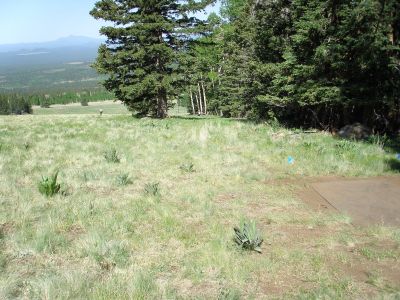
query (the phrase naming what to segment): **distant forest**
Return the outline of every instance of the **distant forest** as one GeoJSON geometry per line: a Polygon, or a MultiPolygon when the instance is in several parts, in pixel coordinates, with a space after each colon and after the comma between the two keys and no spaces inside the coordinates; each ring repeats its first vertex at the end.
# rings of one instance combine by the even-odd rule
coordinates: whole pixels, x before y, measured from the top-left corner
{"type": "MultiPolygon", "coordinates": [[[[101,32],[107,39],[100,49],[94,66],[110,95],[114,95],[139,116],[150,115],[161,118],[168,117],[168,110],[178,99],[188,107],[189,112],[196,115],[211,114],[222,116],[280,123],[288,126],[320,128],[326,130],[334,130],[348,124],[360,122],[378,132],[397,132],[400,127],[400,2],[396,0],[358,0],[354,1],[320,0],[264,0],[223,0],[220,15],[212,13],[205,22],[192,16],[212,4],[214,0],[139,2],[102,0],[97,2],[90,13],[94,18],[109,21],[111,25],[102,28],[101,32]]],[[[78,101],[79,97],[71,96],[71,90],[63,91],[61,87],[56,93],[61,98],[78,101]]],[[[74,92],[92,87],[97,81],[90,82],[81,81],[74,92]]],[[[40,100],[29,97],[34,104],[40,104],[40,100]]],[[[56,69],[52,77],[58,77],[56,69]]],[[[39,92],[44,96],[48,92],[39,92]]]]}
{"type": "Polygon", "coordinates": [[[189,12],[200,11],[214,1],[181,1],[137,2],[104,0],[97,2],[91,13],[95,18],[110,21],[115,25],[104,27],[101,31],[108,39],[106,44],[101,47],[96,64],[97,70],[109,76],[105,83],[107,89],[114,92],[127,106],[143,115],[151,114],[161,118],[166,116],[170,101],[182,94],[186,95],[189,110],[194,114],[215,114],[227,117],[235,117],[278,122],[291,126],[314,127],[332,130],[349,123],[360,122],[371,127],[376,131],[397,131],[400,125],[400,2],[396,0],[358,0],[354,1],[320,0],[264,0],[223,0],[221,17],[213,13],[206,23],[190,16],[189,12]]]}

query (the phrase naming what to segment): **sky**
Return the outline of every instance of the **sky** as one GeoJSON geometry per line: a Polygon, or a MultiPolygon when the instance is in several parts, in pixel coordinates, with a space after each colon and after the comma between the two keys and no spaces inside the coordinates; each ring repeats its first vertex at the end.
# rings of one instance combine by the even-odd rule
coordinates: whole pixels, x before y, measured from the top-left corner
{"type": "MultiPolygon", "coordinates": [[[[96,0],[0,0],[0,44],[28,43],[50,41],[63,37],[74,35],[93,37],[100,37],[98,32],[100,28],[104,23],[91,17],[88,12],[94,7],[96,0]]],[[[213,7],[209,7],[206,12],[219,11],[219,3],[213,7]]],[[[202,12],[200,16],[204,15],[202,12]]]]}

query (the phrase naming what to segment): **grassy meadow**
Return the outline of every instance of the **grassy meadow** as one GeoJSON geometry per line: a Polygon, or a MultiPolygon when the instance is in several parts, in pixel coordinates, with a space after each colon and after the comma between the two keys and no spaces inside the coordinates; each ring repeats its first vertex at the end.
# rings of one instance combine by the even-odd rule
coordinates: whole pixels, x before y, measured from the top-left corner
{"type": "Polygon", "coordinates": [[[394,298],[400,296],[400,229],[381,226],[361,227],[352,225],[349,217],[333,211],[321,211],[313,209],[300,199],[297,192],[313,179],[320,177],[364,177],[396,174],[399,170],[393,162],[393,154],[383,148],[379,140],[370,143],[339,140],[326,133],[309,133],[228,119],[175,117],[164,120],[134,119],[128,113],[120,115],[105,114],[101,117],[97,115],[98,107],[92,105],[93,114],[80,114],[84,108],[76,106],[70,115],[39,109],[31,116],[8,116],[0,118],[0,299],[315,299],[394,298]],[[264,240],[261,254],[238,249],[233,242],[233,228],[244,220],[254,220],[264,240]],[[58,170],[62,193],[50,198],[39,193],[38,185],[42,177],[52,175],[58,170]],[[288,164],[288,156],[294,157],[294,164],[288,164]]]}

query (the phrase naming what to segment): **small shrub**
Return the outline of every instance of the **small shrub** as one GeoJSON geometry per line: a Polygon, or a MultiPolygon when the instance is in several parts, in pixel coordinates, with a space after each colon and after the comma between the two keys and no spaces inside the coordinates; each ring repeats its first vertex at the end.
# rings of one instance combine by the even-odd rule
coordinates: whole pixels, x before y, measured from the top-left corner
{"type": "Polygon", "coordinates": [[[50,108],[50,101],[47,99],[42,99],[40,102],[40,107],[43,108],[50,108]]]}
{"type": "Polygon", "coordinates": [[[179,168],[183,171],[188,173],[192,173],[195,172],[194,165],[194,164],[190,162],[188,163],[181,164],[179,168]]]}
{"type": "Polygon", "coordinates": [[[88,106],[89,104],[87,100],[86,99],[82,99],[80,102],[81,106],[88,106]]]}
{"type": "Polygon", "coordinates": [[[249,221],[251,222],[244,222],[241,226],[241,228],[235,227],[234,230],[235,234],[235,238],[234,239],[237,245],[243,249],[248,250],[257,251],[255,252],[261,253],[261,246],[263,242],[263,239],[262,239],[254,221],[249,221]]]}
{"type": "Polygon", "coordinates": [[[132,180],[130,179],[129,174],[125,173],[126,174],[120,174],[116,177],[116,181],[119,186],[125,186],[131,184],[132,184],[132,180]]]}
{"type": "Polygon", "coordinates": [[[55,174],[49,177],[46,177],[42,176],[42,179],[39,184],[39,192],[44,195],[48,197],[51,197],[60,192],[61,188],[61,186],[57,181],[58,176],[58,172],[55,173],[55,174]]]}
{"type": "Polygon", "coordinates": [[[112,163],[119,163],[120,161],[120,159],[116,150],[117,149],[110,149],[105,152],[104,153],[104,158],[105,158],[107,162],[112,163]]]}
{"type": "Polygon", "coordinates": [[[160,196],[160,185],[157,181],[156,183],[147,183],[144,188],[144,190],[145,194],[155,196],[160,196]]]}

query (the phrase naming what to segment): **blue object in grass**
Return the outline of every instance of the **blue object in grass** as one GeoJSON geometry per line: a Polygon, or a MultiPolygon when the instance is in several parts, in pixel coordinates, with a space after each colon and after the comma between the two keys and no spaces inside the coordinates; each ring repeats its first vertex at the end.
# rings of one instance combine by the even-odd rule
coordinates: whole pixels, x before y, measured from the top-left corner
{"type": "Polygon", "coordinates": [[[397,153],[396,155],[396,159],[400,161],[400,153],[397,153]]]}
{"type": "Polygon", "coordinates": [[[293,157],[289,156],[288,159],[288,164],[294,164],[295,161],[293,157]]]}

